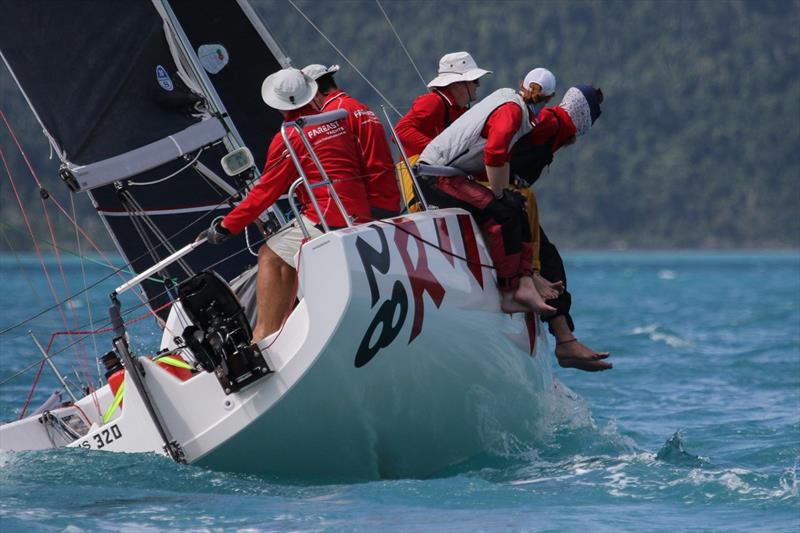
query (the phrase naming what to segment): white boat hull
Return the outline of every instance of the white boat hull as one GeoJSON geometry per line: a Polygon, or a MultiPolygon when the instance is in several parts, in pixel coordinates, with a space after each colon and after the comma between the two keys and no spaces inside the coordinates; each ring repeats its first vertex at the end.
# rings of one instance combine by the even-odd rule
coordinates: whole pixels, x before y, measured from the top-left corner
{"type": "MultiPolygon", "coordinates": [[[[267,474],[363,479],[426,476],[509,442],[531,442],[538,433],[553,379],[539,320],[501,314],[491,261],[471,218],[460,210],[450,208],[328,233],[306,244],[300,256],[299,281],[302,299],[278,335],[261,342],[272,373],[237,393],[226,395],[213,375],[203,372],[182,383],[150,361],[145,361],[147,389],[173,439],[179,444],[188,462],[220,470],[267,474]]],[[[125,405],[114,420],[69,445],[95,448],[93,435],[115,423],[121,436],[101,448],[114,451],[163,451],[163,443],[144,418],[134,386],[127,387],[125,405]]],[[[180,329],[180,311],[176,305],[167,329],[180,329]]],[[[10,434],[5,426],[0,429],[0,445],[4,448],[10,434]]],[[[164,335],[168,347],[173,331],[164,335]]]]}

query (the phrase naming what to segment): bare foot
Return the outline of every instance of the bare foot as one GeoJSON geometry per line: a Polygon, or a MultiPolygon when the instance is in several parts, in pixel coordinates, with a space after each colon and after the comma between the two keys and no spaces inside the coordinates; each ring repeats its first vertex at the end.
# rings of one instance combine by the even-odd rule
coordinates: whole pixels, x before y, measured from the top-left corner
{"type": "Polygon", "coordinates": [[[531,312],[529,308],[514,300],[514,293],[510,291],[501,292],[501,302],[500,307],[503,312],[511,314],[520,312],[525,313],[531,312]]]}
{"type": "Polygon", "coordinates": [[[539,272],[534,272],[532,278],[534,285],[539,293],[545,300],[554,299],[564,292],[564,286],[563,281],[551,282],[544,278],[539,272]]]}
{"type": "Polygon", "coordinates": [[[555,313],[556,309],[546,304],[542,296],[536,288],[532,279],[530,276],[522,276],[520,280],[518,289],[513,293],[513,298],[516,302],[525,306],[531,311],[538,313],[543,316],[549,316],[555,313]]]}
{"type": "Polygon", "coordinates": [[[607,352],[594,352],[574,338],[570,340],[562,341],[556,343],[555,353],[560,366],[566,368],[575,368],[589,372],[593,372],[607,370],[613,368],[613,364],[604,361],[610,354],[607,352]]]}

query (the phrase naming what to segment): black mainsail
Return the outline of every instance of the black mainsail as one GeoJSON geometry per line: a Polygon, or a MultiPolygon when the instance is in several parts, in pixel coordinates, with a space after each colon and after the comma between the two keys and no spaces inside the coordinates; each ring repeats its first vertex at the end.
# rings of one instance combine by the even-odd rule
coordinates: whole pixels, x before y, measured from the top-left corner
{"type": "MultiPolygon", "coordinates": [[[[74,192],[87,192],[118,247],[135,272],[141,272],[196,238],[216,216],[224,215],[258,174],[257,168],[244,177],[230,178],[221,171],[219,158],[241,145],[250,146],[258,166],[263,165],[267,141],[280,126],[281,117],[267,108],[259,98],[262,78],[289,63],[246,1],[195,2],[188,0],[116,3],[103,0],[86,0],[79,2],[1,2],[5,16],[0,21],[0,52],[63,163],[59,174],[74,192]]],[[[210,267],[229,280],[256,262],[242,235],[218,246],[204,248],[167,267],[142,285],[152,308],[157,309],[174,297],[173,286],[193,274],[210,267]]],[[[250,229],[249,241],[258,241],[261,237],[250,229]]]]}

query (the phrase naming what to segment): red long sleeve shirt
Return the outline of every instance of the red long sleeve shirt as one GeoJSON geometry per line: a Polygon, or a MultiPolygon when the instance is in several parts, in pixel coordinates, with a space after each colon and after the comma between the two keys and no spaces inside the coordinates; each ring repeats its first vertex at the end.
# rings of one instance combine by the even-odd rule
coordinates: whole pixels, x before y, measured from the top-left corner
{"type": "Polygon", "coordinates": [[[457,105],[455,99],[447,88],[437,88],[430,92],[419,96],[415,99],[410,109],[394,127],[407,156],[411,157],[420,154],[428,144],[448,126],[467,110],[457,105]]]}
{"type": "MultiPolygon", "coordinates": [[[[364,180],[351,178],[363,175],[365,171],[361,154],[356,139],[341,121],[335,121],[327,124],[305,127],[304,131],[335,188],[347,212],[359,222],[372,220],[364,180]]],[[[271,140],[263,173],[259,181],[242,202],[223,219],[223,226],[234,234],[238,233],[274,203],[284,194],[299,175],[289,155],[279,131],[271,140]]],[[[342,228],[346,223],[325,187],[314,188],[314,194],[329,226],[342,228]]],[[[289,137],[293,148],[298,155],[306,175],[311,183],[322,181],[320,173],[295,131],[290,128],[289,137]]],[[[297,191],[304,215],[317,225],[320,220],[304,187],[299,187],[297,191]]],[[[309,104],[300,109],[289,112],[285,121],[293,121],[301,116],[317,114],[317,110],[309,104]]]]}
{"type": "Polygon", "coordinates": [[[338,89],[326,95],[321,111],[325,112],[341,109],[348,110],[346,124],[355,135],[360,145],[366,169],[366,182],[369,204],[382,209],[397,212],[400,207],[400,194],[395,173],[393,159],[383,126],[379,118],[364,104],[338,89]]]}
{"type": "Polygon", "coordinates": [[[525,142],[533,144],[544,144],[553,140],[553,145],[552,149],[553,153],[559,149],[568,140],[576,134],[577,130],[572,120],[566,110],[558,106],[553,107],[546,107],[541,110],[537,118],[537,124],[533,131],[524,137],[525,142]]]}
{"type": "MultiPolygon", "coordinates": [[[[493,111],[487,120],[481,132],[481,136],[487,140],[484,150],[484,165],[495,167],[502,166],[509,161],[511,148],[510,144],[514,134],[522,127],[523,113],[519,105],[514,102],[506,102],[493,111]]],[[[531,120],[530,113],[526,113],[525,120],[531,120]]],[[[537,124],[533,131],[537,129],[537,124]]]]}

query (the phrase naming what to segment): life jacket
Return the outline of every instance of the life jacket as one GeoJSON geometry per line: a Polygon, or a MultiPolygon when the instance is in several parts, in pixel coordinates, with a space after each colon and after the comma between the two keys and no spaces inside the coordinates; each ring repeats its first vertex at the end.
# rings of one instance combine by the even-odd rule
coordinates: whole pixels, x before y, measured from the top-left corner
{"type": "Polygon", "coordinates": [[[420,161],[433,165],[453,166],[468,174],[475,174],[484,171],[483,153],[487,140],[481,136],[484,125],[494,110],[506,103],[513,102],[520,106],[523,118],[521,126],[512,137],[509,148],[515,144],[520,138],[530,132],[533,126],[528,118],[528,109],[523,99],[514,89],[504,88],[496,91],[489,95],[453,122],[451,126],[446,129],[429,143],[420,156],[420,161]]]}

